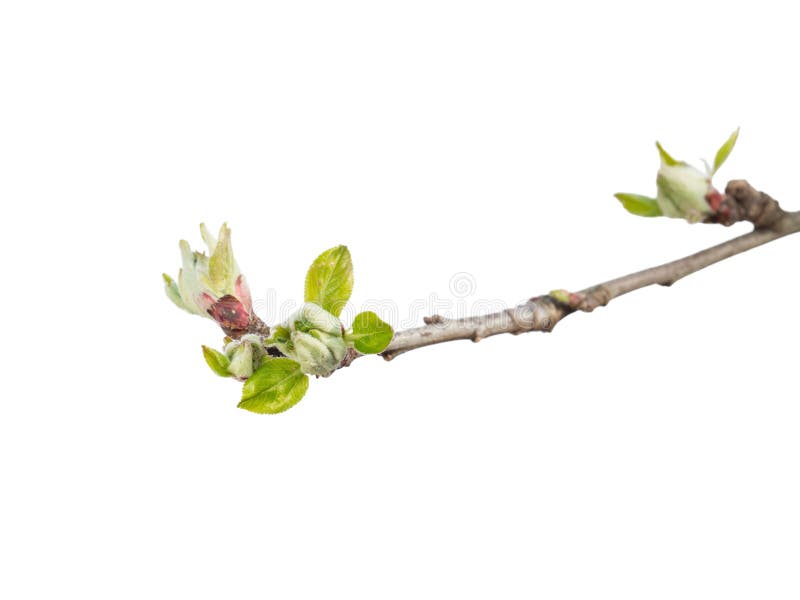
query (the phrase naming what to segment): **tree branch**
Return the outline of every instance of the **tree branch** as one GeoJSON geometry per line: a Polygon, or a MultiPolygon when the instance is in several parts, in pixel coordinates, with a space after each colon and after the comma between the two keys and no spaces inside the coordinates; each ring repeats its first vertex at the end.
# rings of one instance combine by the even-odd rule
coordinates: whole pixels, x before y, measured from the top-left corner
{"type": "MultiPolygon", "coordinates": [[[[624,294],[655,284],[668,286],[689,275],[715,263],[788,235],[800,232],[800,212],[784,212],[773,198],[754,189],[744,181],[731,181],[725,189],[724,211],[719,212],[725,217],[715,220],[726,225],[739,221],[749,221],[755,225],[754,231],[683,258],[617,278],[585,289],[576,293],[560,291],[533,298],[523,304],[495,313],[452,320],[438,315],[426,318],[424,326],[397,332],[391,343],[381,355],[387,360],[414,349],[455,340],[471,340],[475,342],[490,336],[506,333],[517,334],[533,331],[551,331],[560,320],[576,311],[589,312],[624,294]]],[[[347,357],[342,366],[348,366],[356,356],[347,357]]]]}

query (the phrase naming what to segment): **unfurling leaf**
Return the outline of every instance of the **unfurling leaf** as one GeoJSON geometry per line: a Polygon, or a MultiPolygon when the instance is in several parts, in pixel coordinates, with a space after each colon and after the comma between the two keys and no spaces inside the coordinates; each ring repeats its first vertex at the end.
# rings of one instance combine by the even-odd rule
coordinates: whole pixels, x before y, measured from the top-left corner
{"type": "Polygon", "coordinates": [[[287,358],[272,358],[263,363],[244,384],[241,402],[238,406],[251,412],[272,414],[282,412],[290,408],[302,399],[308,387],[308,376],[302,373],[299,363],[287,358]]]}
{"type": "Polygon", "coordinates": [[[341,335],[342,329],[341,321],[336,317],[316,304],[307,302],[293,315],[289,318],[290,328],[300,331],[308,332],[313,329],[317,329],[328,333],[341,335]]]}
{"type": "Polygon", "coordinates": [[[614,195],[622,204],[627,211],[635,215],[649,217],[661,216],[662,212],[655,198],[653,198],[641,195],[628,193],[618,193],[614,195]]]}
{"type": "Polygon", "coordinates": [[[718,171],[730,154],[734,147],[738,138],[739,130],[738,128],[736,129],[719,149],[716,154],[714,161],[714,166],[711,173],[712,175],[718,171]]]}
{"type": "Polygon", "coordinates": [[[357,314],[352,325],[352,332],[347,335],[347,340],[352,342],[356,350],[364,354],[373,354],[381,352],[389,345],[393,338],[394,333],[392,327],[388,324],[380,319],[376,313],[368,311],[357,314]]]}
{"type": "Polygon", "coordinates": [[[309,269],[305,281],[305,301],[317,304],[335,316],[339,316],[350,297],[353,286],[353,270],[351,256],[346,246],[340,245],[324,252],[316,258],[309,269]]]}
{"type": "Polygon", "coordinates": [[[230,364],[230,360],[225,354],[206,346],[202,346],[203,354],[206,362],[213,372],[222,377],[229,377],[230,375],[228,368],[230,364]]]}

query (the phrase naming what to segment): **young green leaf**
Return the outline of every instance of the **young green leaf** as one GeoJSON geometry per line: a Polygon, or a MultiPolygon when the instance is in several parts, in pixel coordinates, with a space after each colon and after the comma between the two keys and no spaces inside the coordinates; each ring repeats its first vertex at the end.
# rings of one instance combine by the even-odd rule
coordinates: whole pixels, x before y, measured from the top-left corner
{"type": "Polygon", "coordinates": [[[373,354],[381,352],[387,347],[392,340],[394,335],[392,327],[380,319],[376,313],[368,311],[357,314],[352,325],[352,332],[347,334],[346,339],[354,344],[355,349],[364,354],[373,354]]]}
{"type": "Polygon", "coordinates": [[[636,194],[624,193],[618,193],[614,195],[622,204],[627,211],[635,215],[649,217],[661,216],[663,214],[655,198],[645,196],[636,194]]]}
{"type": "Polygon", "coordinates": [[[302,399],[308,387],[308,376],[302,372],[298,363],[288,358],[272,358],[263,363],[244,384],[241,402],[237,406],[252,412],[275,414],[289,409],[302,399]]]}
{"type": "Polygon", "coordinates": [[[202,345],[203,354],[206,362],[213,372],[222,377],[229,377],[231,374],[227,371],[231,361],[226,355],[216,350],[202,345]]]}
{"type": "Polygon", "coordinates": [[[188,310],[182,300],[180,290],[177,283],[167,274],[161,274],[165,283],[165,291],[168,298],[178,307],[184,310],[188,310]]]}
{"type": "Polygon", "coordinates": [[[679,161],[675,159],[661,146],[660,142],[657,141],[656,144],[662,162],[668,166],[675,166],[679,165],[684,164],[683,161],[679,161]]]}
{"type": "Polygon", "coordinates": [[[209,276],[211,284],[217,291],[222,291],[233,286],[235,278],[235,265],[234,256],[231,243],[231,232],[227,224],[223,224],[219,232],[219,237],[209,259],[209,276]]]}
{"type": "Polygon", "coordinates": [[[325,251],[314,260],[308,271],[305,282],[305,301],[315,303],[334,315],[338,317],[350,297],[353,286],[353,270],[351,256],[346,246],[341,245],[325,251]]]}
{"type": "Polygon", "coordinates": [[[712,175],[718,171],[730,154],[734,147],[738,138],[739,128],[737,128],[729,137],[724,144],[720,147],[715,156],[713,169],[711,173],[712,175]]]}

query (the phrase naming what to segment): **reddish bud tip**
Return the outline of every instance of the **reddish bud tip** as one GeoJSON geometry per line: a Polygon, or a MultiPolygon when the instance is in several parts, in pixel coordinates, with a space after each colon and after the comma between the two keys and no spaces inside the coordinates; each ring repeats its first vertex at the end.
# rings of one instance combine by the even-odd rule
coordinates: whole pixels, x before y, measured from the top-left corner
{"type": "Polygon", "coordinates": [[[712,188],[712,189],[705,197],[710,207],[713,212],[717,212],[720,206],[724,200],[724,196],[717,190],[712,188]]]}
{"type": "Polygon", "coordinates": [[[225,332],[232,337],[237,338],[246,331],[250,323],[250,313],[239,299],[231,295],[225,295],[217,301],[208,309],[208,313],[222,328],[225,332]]]}

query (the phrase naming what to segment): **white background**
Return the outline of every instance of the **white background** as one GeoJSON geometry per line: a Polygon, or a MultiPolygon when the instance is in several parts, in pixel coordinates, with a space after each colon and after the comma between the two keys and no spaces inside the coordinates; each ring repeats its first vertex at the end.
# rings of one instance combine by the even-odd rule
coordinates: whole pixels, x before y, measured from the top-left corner
{"type": "Polygon", "coordinates": [[[0,450],[0,594],[5,598],[615,598],[797,598],[800,593],[800,409],[797,404],[798,238],[788,238],[717,265],[672,287],[637,291],[590,315],[573,315],[548,335],[504,336],[419,350],[388,363],[368,358],[326,380],[313,381],[305,400],[283,416],[254,415],[236,408],[240,385],[214,376],[203,363],[199,346],[221,341],[214,323],[177,311],[163,295],[160,273],[178,274],[178,238],[199,244],[198,222],[231,224],[238,261],[248,276],[261,315],[269,321],[301,294],[305,269],[318,252],[341,242],[350,245],[356,267],[355,309],[373,303],[394,326],[408,326],[434,310],[452,315],[512,303],[560,287],[576,289],[700,249],[748,230],[634,218],[611,195],[618,190],[654,194],[657,138],[677,157],[700,163],[739,125],[740,142],[716,183],[743,176],[797,211],[798,110],[796,18],[787,3],[738,3],[323,2],[7,2],[0,11],[0,159],[4,331],[0,450]]]}

